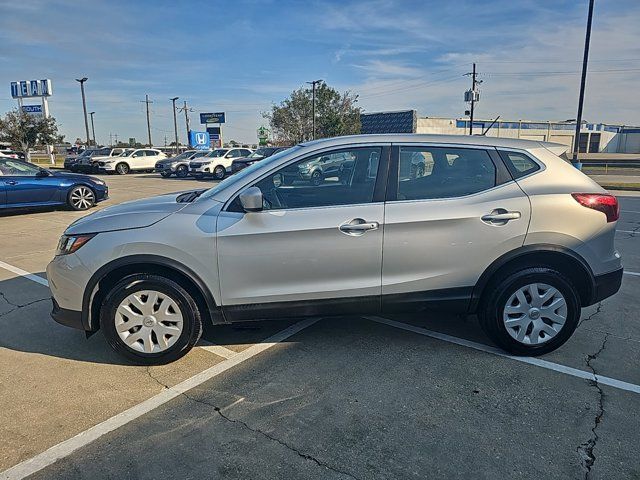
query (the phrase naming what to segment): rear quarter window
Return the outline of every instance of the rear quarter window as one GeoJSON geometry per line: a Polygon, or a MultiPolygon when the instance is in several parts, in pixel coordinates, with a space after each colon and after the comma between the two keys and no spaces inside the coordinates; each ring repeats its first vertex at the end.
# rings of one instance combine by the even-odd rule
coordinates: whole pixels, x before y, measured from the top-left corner
{"type": "Polygon", "coordinates": [[[500,156],[506,165],[513,178],[517,179],[530,174],[540,169],[540,166],[529,156],[523,153],[507,151],[499,151],[500,156]]]}

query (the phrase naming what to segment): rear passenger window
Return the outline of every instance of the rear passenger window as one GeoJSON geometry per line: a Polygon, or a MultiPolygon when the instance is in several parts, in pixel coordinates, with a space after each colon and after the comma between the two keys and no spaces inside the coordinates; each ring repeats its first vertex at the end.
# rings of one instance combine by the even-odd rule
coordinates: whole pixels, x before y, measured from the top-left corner
{"type": "Polygon", "coordinates": [[[514,179],[519,178],[534,172],[540,169],[539,165],[535,162],[527,155],[515,152],[499,151],[499,153],[514,179]]]}
{"type": "Polygon", "coordinates": [[[496,169],[489,155],[485,150],[457,148],[433,147],[400,147],[397,200],[410,200],[448,198],[468,195],[486,190],[496,185],[496,169]]]}

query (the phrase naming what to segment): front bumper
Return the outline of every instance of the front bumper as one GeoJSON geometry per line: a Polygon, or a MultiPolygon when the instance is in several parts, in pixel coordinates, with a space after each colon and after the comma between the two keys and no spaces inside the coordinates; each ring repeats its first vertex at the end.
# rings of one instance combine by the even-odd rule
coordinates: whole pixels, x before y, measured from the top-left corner
{"type": "Polygon", "coordinates": [[[623,268],[619,268],[619,269],[606,274],[594,276],[594,280],[593,293],[589,305],[595,304],[617,293],[621,286],[623,274],[623,268]]]}
{"type": "Polygon", "coordinates": [[[82,312],[78,311],[61,308],[52,296],[52,303],[53,305],[51,313],[51,317],[58,323],[65,326],[81,330],[88,330],[83,323],[82,316],[82,312]]]}

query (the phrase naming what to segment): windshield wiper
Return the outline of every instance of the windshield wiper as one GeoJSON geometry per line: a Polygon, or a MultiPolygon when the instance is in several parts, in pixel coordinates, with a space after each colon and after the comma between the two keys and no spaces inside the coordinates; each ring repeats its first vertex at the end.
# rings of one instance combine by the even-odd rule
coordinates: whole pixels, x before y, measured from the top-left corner
{"type": "Polygon", "coordinates": [[[192,202],[196,199],[203,193],[207,190],[205,189],[201,189],[203,190],[198,190],[184,193],[180,195],[176,198],[176,202],[179,203],[188,203],[192,202]]]}

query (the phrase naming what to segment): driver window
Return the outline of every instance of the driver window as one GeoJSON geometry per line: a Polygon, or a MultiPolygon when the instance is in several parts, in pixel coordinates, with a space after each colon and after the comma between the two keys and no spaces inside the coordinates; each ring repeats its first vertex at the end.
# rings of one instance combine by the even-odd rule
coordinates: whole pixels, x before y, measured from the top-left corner
{"type": "Polygon", "coordinates": [[[372,201],[381,149],[380,147],[364,147],[360,148],[344,149],[308,157],[284,167],[255,184],[263,193],[265,210],[274,210],[298,208],[307,208],[368,203],[372,201]]]}
{"type": "Polygon", "coordinates": [[[400,152],[398,178],[398,200],[414,200],[458,197],[480,192],[496,186],[496,169],[487,151],[479,149],[451,148],[436,147],[401,147],[400,152]]]}

